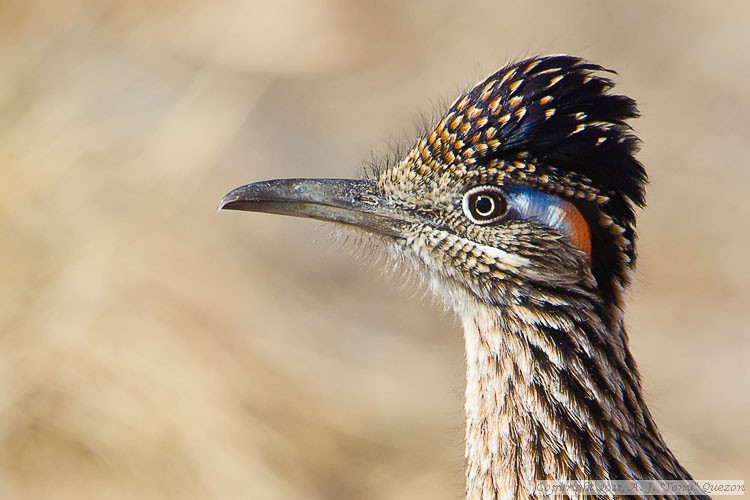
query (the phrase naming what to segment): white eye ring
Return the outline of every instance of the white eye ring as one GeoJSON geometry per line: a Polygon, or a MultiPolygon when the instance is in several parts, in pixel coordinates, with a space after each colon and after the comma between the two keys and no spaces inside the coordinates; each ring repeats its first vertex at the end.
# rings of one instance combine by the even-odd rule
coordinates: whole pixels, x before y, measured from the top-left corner
{"type": "Polygon", "coordinates": [[[473,223],[480,225],[487,225],[495,222],[507,214],[508,208],[508,203],[505,194],[500,188],[493,186],[478,186],[467,191],[464,195],[462,202],[462,207],[465,214],[473,223]]]}

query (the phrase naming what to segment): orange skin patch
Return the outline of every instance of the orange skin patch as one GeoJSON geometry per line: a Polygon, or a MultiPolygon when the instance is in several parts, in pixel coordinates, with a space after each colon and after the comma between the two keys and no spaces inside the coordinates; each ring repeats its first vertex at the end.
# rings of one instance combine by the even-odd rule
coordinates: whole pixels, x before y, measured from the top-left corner
{"type": "Polygon", "coordinates": [[[591,239],[590,230],[587,222],[575,206],[570,203],[563,203],[564,217],[569,226],[570,233],[569,238],[572,244],[577,248],[585,253],[591,260],[591,239]]]}

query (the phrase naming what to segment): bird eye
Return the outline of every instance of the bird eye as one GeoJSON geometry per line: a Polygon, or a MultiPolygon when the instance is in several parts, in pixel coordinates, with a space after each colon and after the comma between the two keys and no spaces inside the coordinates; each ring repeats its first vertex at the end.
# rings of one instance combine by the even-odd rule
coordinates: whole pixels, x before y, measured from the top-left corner
{"type": "Polygon", "coordinates": [[[508,210],[508,206],[505,196],[499,188],[488,186],[483,186],[469,190],[464,196],[463,201],[463,208],[466,216],[475,223],[484,225],[494,222],[506,214],[508,210]]]}

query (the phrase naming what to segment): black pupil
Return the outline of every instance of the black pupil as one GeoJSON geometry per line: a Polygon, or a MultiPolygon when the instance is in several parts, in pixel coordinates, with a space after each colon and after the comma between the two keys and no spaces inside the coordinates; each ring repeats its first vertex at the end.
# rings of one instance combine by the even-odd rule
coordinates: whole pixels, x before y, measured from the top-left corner
{"type": "Polygon", "coordinates": [[[490,196],[484,195],[479,195],[475,200],[475,208],[478,214],[478,215],[486,217],[491,215],[494,210],[495,204],[494,200],[490,196]]]}

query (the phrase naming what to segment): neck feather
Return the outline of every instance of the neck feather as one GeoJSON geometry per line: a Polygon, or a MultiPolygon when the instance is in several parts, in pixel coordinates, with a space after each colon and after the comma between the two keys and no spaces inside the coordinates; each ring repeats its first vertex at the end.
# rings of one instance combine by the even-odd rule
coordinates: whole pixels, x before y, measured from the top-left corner
{"type": "Polygon", "coordinates": [[[520,301],[499,311],[480,305],[464,311],[463,318],[467,355],[466,413],[467,417],[466,443],[468,499],[525,498],[530,495],[534,480],[555,479],[689,479],[689,475],[679,464],[664,442],[644,402],[637,370],[627,346],[627,337],[620,321],[607,320],[604,311],[589,297],[573,300],[520,301]]]}

